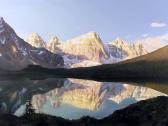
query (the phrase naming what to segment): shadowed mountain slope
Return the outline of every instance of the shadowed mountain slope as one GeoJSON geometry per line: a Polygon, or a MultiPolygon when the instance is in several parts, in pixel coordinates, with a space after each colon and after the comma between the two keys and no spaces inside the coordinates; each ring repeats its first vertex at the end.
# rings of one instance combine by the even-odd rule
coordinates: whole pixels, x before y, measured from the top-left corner
{"type": "Polygon", "coordinates": [[[40,65],[44,67],[63,67],[64,63],[64,61],[61,55],[55,54],[54,54],[43,48],[36,48],[32,46],[19,37],[17,35],[13,29],[5,22],[3,18],[0,18],[0,69],[7,70],[14,70],[12,71],[20,70],[26,67],[31,64],[33,65],[36,64],[40,65]]]}

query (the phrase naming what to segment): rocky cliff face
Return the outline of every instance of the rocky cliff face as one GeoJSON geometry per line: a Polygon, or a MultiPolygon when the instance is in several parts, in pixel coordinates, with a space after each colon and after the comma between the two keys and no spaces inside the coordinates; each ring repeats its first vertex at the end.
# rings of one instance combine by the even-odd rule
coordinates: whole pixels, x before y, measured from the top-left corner
{"type": "Polygon", "coordinates": [[[49,42],[47,44],[47,49],[53,53],[55,53],[59,52],[59,50],[57,46],[60,44],[58,37],[54,36],[49,40],[49,42]]]}
{"type": "Polygon", "coordinates": [[[113,41],[108,45],[109,47],[109,49],[111,56],[118,58],[125,59],[129,59],[139,56],[143,55],[148,53],[144,48],[142,44],[129,44],[123,40],[119,38],[113,41]]]}
{"type": "Polygon", "coordinates": [[[99,36],[94,32],[90,32],[90,33],[85,34],[77,37],[73,39],[67,41],[63,43],[58,43],[58,39],[56,38],[51,39],[51,40],[48,44],[48,49],[53,52],[58,52],[62,54],[63,54],[65,61],[66,65],[72,67],[83,67],[85,64],[85,67],[90,66],[99,65],[97,64],[111,63],[118,62],[125,59],[128,59],[143,55],[148,53],[144,48],[142,44],[129,44],[123,40],[118,38],[110,43],[106,44],[102,42],[99,36]],[[90,60],[90,64],[89,62],[90,60]]]}
{"type": "Polygon", "coordinates": [[[107,59],[109,58],[109,54],[107,50],[105,48],[99,36],[94,32],[92,32],[82,35],[70,40],[68,40],[65,42],[59,45],[58,44],[58,48],[60,48],[62,52],[68,55],[76,56],[77,58],[82,60],[82,59],[94,61],[99,62],[103,61],[101,60],[103,59],[107,59]]]}
{"type": "Polygon", "coordinates": [[[32,45],[33,47],[40,48],[46,48],[46,45],[44,41],[41,36],[40,36],[36,33],[31,33],[26,39],[25,37],[25,41],[32,45]]]}
{"type": "Polygon", "coordinates": [[[64,62],[63,63],[63,59],[60,55],[54,54],[53,54],[45,49],[43,48],[37,48],[33,47],[29,44],[25,42],[25,41],[18,37],[14,30],[5,22],[3,18],[0,18],[0,69],[7,70],[19,70],[25,67],[29,64],[37,64],[41,65],[45,67],[54,67],[63,66],[64,62]]]}
{"type": "Polygon", "coordinates": [[[99,36],[94,32],[91,32],[84,34],[70,40],[60,43],[58,38],[55,36],[51,38],[47,44],[45,44],[43,40],[37,34],[31,35],[27,41],[32,45],[38,47],[44,47],[53,53],[58,53],[63,56],[65,62],[65,66],[68,67],[82,67],[93,66],[102,64],[118,62],[123,60],[132,58],[143,55],[148,53],[144,48],[142,44],[129,44],[125,41],[119,38],[115,40],[110,43],[103,43],[99,36]]]}

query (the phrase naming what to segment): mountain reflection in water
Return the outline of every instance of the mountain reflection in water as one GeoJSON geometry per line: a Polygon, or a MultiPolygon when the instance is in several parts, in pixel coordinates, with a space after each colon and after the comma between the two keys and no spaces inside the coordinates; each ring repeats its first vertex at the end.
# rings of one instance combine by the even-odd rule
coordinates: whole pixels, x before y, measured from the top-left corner
{"type": "Polygon", "coordinates": [[[61,79],[57,78],[53,79],[48,78],[43,80],[17,79],[13,80],[6,80],[0,81],[0,112],[7,113],[11,113],[20,116],[25,112],[25,104],[27,100],[31,100],[32,105],[37,113],[44,113],[57,116],[60,116],[67,119],[76,119],[80,118],[84,116],[90,116],[96,118],[102,118],[112,114],[115,110],[120,109],[138,101],[154,97],[168,94],[168,88],[167,84],[152,83],[132,84],[113,82],[100,82],[88,80],[72,79],[61,79]],[[142,85],[144,86],[137,86],[142,85]]]}

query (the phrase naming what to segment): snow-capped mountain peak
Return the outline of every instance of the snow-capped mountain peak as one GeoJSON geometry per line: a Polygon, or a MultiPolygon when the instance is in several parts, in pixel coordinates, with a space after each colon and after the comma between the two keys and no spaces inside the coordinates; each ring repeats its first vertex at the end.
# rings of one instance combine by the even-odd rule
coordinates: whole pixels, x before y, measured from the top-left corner
{"type": "Polygon", "coordinates": [[[47,49],[52,52],[55,53],[57,52],[57,45],[60,44],[59,40],[57,36],[53,36],[49,41],[47,44],[47,49]]]}
{"type": "Polygon", "coordinates": [[[44,41],[41,36],[34,32],[32,33],[24,40],[33,46],[39,48],[45,48],[46,47],[46,43],[44,41]]]}
{"type": "Polygon", "coordinates": [[[117,38],[117,39],[109,43],[110,53],[113,57],[119,57],[123,59],[128,59],[143,55],[147,53],[148,52],[144,49],[142,44],[131,44],[119,38],[117,38]]]}
{"type": "Polygon", "coordinates": [[[99,36],[96,32],[90,32],[79,36],[78,36],[59,45],[58,46],[64,53],[69,54],[74,56],[78,56],[78,58],[80,58],[82,57],[88,60],[99,62],[101,62],[101,58],[108,59],[109,57],[108,51],[105,48],[103,43],[99,36]]]}
{"type": "Polygon", "coordinates": [[[14,30],[6,23],[2,17],[0,19],[0,37],[1,35],[0,39],[0,43],[2,44],[14,42],[13,45],[14,43],[18,46],[19,46],[17,42],[17,36],[14,30]]]}

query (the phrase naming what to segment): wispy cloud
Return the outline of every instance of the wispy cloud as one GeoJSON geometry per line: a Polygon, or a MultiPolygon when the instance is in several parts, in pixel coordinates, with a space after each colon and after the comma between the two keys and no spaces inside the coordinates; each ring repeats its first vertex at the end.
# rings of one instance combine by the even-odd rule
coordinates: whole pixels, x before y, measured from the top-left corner
{"type": "Polygon", "coordinates": [[[168,25],[166,23],[162,22],[152,22],[150,25],[151,27],[158,28],[166,27],[168,25]]]}

